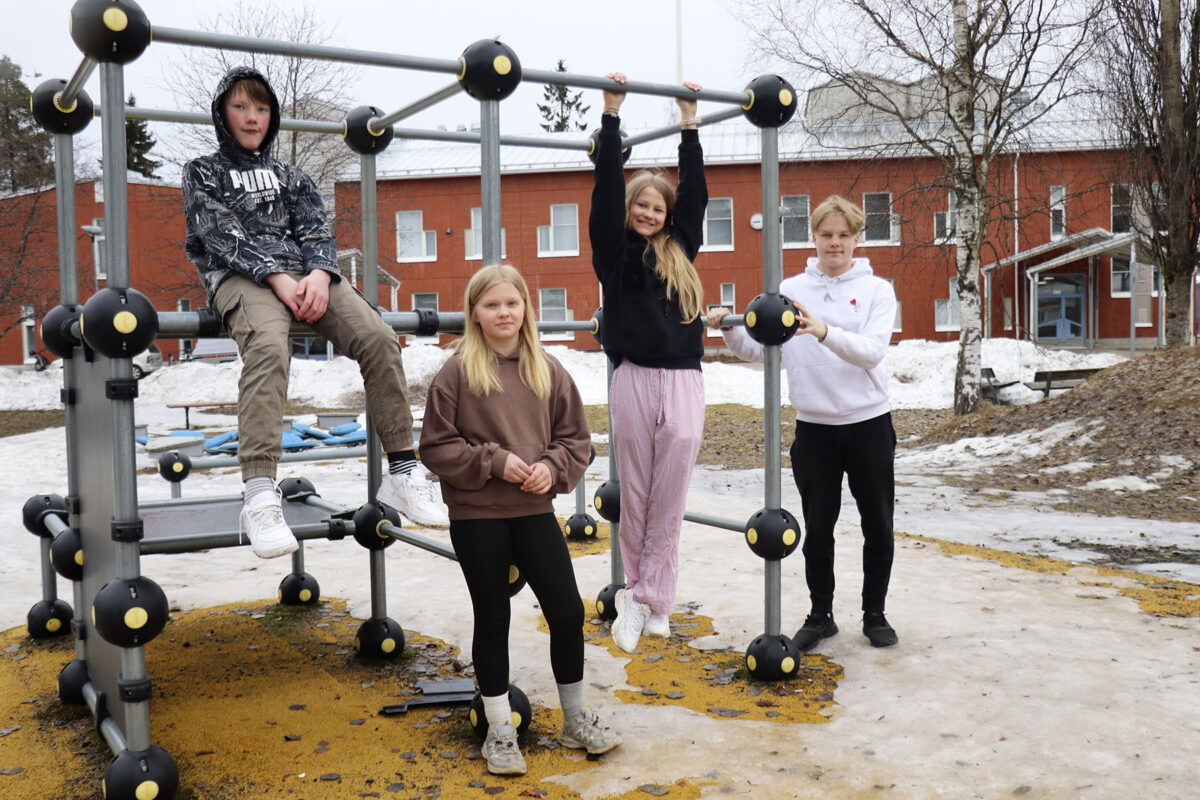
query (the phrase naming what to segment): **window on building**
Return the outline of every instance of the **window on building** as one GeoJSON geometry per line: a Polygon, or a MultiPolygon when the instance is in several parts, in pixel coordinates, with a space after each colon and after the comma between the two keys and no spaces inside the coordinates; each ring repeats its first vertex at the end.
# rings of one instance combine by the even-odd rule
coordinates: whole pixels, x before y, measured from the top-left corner
{"type": "Polygon", "coordinates": [[[36,362],[37,358],[36,320],[34,306],[22,304],[20,308],[21,314],[22,359],[25,364],[36,362]]]}
{"type": "Polygon", "coordinates": [[[1002,298],[1003,316],[1003,330],[1012,330],[1014,321],[1014,317],[1013,298],[1006,296],[1002,298]]]}
{"type": "Polygon", "coordinates": [[[423,212],[419,210],[398,211],[396,215],[397,245],[397,262],[435,261],[437,257],[436,246],[436,231],[423,229],[423,212]]]}
{"type": "MultiPolygon", "coordinates": [[[[1113,257],[1111,261],[1111,297],[1128,297],[1130,293],[1130,261],[1126,259],[1113,257]]],[[[1148,293],[1150,297],[1157,297],[1161,288],[1162,278],[1161,272],[1157,266],[1153,267],[1152,284],[1148,286],[1147,264],[1140,264],[1139,269],[1139,281],[1137,287],[1139,295],[1144,295],[1148,293]]]]}
{"type": "Polygon", "coordinates": [[[809,195],[785,195],[781,198],[782,216],[782,239],[784,247],[809,247],[813,246],[810,228],[810,200],[809,195]]]}
{"type": "MultiPolygon", "coordinates": [[[[481,260],[483,247],[483,232],[482,207],[471,208],[470,217],[470,227],[465,232],[465,260],[481,260]]],[[[500,258],[507,258],[506,243],[506,231],[501,227],[500,236],[500,258]]]]}
{"type": "Polygon", "coordinates": [[[93,218],[91,226],[85,226],[85,231],[89,232],[92,242],[93,261],[95,280],[98,282],[107,280],[107,257],[106,238],[103,232],[104,228],[104,218],[93,218]]]}
{"type": "Polygon", "coordinates": [[[1133,213],[1133,193],[1131,184],[1123,183],[1113,183],[1111,189],[1111,232],[1116,233],[1128,232],[1132,229],[1133,213]]]}
{"type": "Polygon", "coordinates": [[[898,222],[892,211],[892,196],[890,192],[875,192],[863,194],[863,208],[865,215],[864,227],[860,234],[860,244],[898,244],[900,239],[898,222]]]}
{"type": "MultiPolygon", "coordinates": [[[[899,334],[902,330],[902,303],[897,295],[896,303],[896,307],[894,319],[893,332],[899,334]]],[[[893,292],[895,295],[895,284],[893,279],[889,278],[884,278],[893,288],[893,292]]]]}
{"type": "MultiPolygon", "coordinates": [[[[565,288],[543,288],[538,290],[538,299],[539,303],[538,318],[540,322],[564,322],[573,320],[573,310],[567,307],[567,292],[565,288]]],[[[575,339],[573,331],[561,331],[559,332],[542,332],[539,337],[544,341],[569,341],[575,339]]]]}
{"type": "Polygon", "coordinates": [[[956,331],[960,329],[960,306],[955,279],[951,278],[948,282],[948,297],[935,299],[935,331],[956,331]]]}
{"type": "MultiPolygon", "coordinates": [[[[186,338],[179,340],[180,355],[181,359],[188,359],[192,353],[193,347],[193,340],[186,338]]],[[[191,309],[191,302],[189,298],[178,298],[176,304],[178,312],[189,312],[191,309]]]]}
{"type": "Polygon", "coordinates": [[[732,250],[734,246],[732,209],[734,200],[730,197],[710,198],[705,214],[703,229],[703,237],[702,250],[732,250]]]}
{"type": "Polygon", "coordinates": [[[1062,239],[1066,234],[1066,195],[1064,186],[1050,186],[1050,237],[1051,241],[1062,239]]]}
{"type": "MultiPolygon", "coordinates": [[[[411,295],[411,306],[413,310],[420,309],[429,309],[434,311],[438,310],[438,292],[418,292],[411,295]]],[[[435,334],[431,336],[419,336],[415,334],[406,334],[405,342],[412,343],[431,343],[436,344],[440,338],[435,334]]]]}
{"type": "MultiPolygon", "coordinates": [[[[711,303],[707,304],[706,310],[712,310],[713,308],[722,307],[730,309],[734,313],[740,313],[736,305],[736,294],[735,283],[731,282],[724,282],[720,284],[720,301],[717,303],[711,303]]],[[[705,326],[706,336],[713,338],[721,338],[721,331],[705,326]]]]}
{"type": "Polygon", "coordinates": [[[579,254],[578,204],[552,204],[550,208],[550,224],[537,227],[539,257],[573,256],[579,254]]]}
{"type": "Polygon", "coordinates": [[[956,195],[952,190],[948,195],[948,206],[946,211],[935,212],[934,219],[935,244],[943,245],[956,243],[956,195]]]}

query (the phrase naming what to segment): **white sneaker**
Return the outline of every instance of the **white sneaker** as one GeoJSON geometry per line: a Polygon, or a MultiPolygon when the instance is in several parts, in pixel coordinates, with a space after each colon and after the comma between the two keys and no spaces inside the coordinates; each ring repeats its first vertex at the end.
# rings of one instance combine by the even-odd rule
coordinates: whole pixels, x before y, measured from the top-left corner
{"type": "Polygon", "coordinates": [[[615,604],[617,611],[617,618],[613,623],[611,631],[613,639],[620,649],[628,653],[635,652],[644,626],[650,612],[648,606],[635,600],[626,588],[617,592],[615,598],[615,604]]]}
{"type": "Polygon", "coordinates": [[[526,773],[527,767],[518,745],[516,728],[511,724],[505,724],[489,727],[481,752],[486,761],[489,773],[499,775],[522,775],[526,773]]]}
{"type": "Polygon", "coordinates": [[[666,638],[670,636],[669,616],[652,612],[648,615],[643,628],[643,633],[647,635],[656,636],[666,638]]]}
{"type": "Polygon", "coordinates": [[[622,741],[618,735],[600,722],[596,714],[589,709],[585,708],[570,718],[564,718],[563,730],[559,742],[562,746],[577,749],[585,749],[591,756],[606,753],[620,745],[622,741]]]}
{"type": "Polygon", "coordinates": [[[298,550],[298,542],[284,519],[280,495],[276,492],[263,492],[245,502],[239,517],[239,540],[243,530],[249,539],[254,553],[261,558],[267,559],[282,556],[298,550]]]}
{"type": "Polygon", "coordinates": [[[449,527],[448,512],[440,497],[440,491],[425,468],[418,464],[412,471],[404,475],[385,474],[380,484],[377,494],[378,501],[394,509],[413,522],[427,528],[444,529],[449,527]]]}

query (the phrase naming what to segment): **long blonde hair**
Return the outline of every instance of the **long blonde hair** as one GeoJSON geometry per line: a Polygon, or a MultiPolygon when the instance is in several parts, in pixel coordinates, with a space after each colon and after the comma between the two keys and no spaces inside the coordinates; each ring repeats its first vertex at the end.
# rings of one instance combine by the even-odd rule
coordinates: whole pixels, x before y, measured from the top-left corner
{"type": "Polygon", "coordinates": [[[667,233],[673,221],[676,197],[674,189],[660,174],[643,170],[632,177],[626,186],[626,228],[631,228],[632,207],[637,198],[645,188],[653,188],[661,194],[666,206],[666,216],[663,228],[657,233],[647,239],[647,252],[653,250],[655,258],[655,272],[657,277],[666,283],[668,297],[674,297],[680,308],[684,324],[690,324],[704,312],[703,289],[698,273],[681,246],[667,233]]]}
{"type": "Polygon", "coordinates": [[[473,320],[474,310],[482,295],[497,284],[508,283],[518,291],[524,303],[524,316],[519,333],[519,373],[524,383],[540,398],[545,399],[550,395],[551,384],[548,365],[537,333],[536,322],[527,285],[518,270],[507,264],[484,266],[470,278],[465,291],[463,303],[465,317],[463,337],[455,343],[467,380],[468,389],[477,397],[486,397],[493,391],[503,391],[496,364],[497,356],[488,343],[479,324],[473,320]]]}

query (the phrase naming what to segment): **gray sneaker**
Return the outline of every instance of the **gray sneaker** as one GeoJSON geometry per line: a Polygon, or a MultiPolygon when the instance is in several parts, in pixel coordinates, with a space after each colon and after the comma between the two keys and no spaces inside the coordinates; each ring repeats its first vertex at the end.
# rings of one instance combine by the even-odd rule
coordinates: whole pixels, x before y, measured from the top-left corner
{"type": "Polygon", "coordinates": [[[563,729],[559,741],[562,746],[577,749],[583,749],[593,755],[603,754],[621,745],[622,741],[618,735],[601,723],[596,714],[586,708],[571,717],[564,719],[563,729]]]}
{"type": "Polygon", "coordinates": [[[442,503],[438,487],[432,480],[429,473],[423,466],[418,464],[412,471],[404,475],[385,474],[382,479],[377,494],[378,501],[394,509],[411,521],[426,528],[443,529],[450,527],[446,506],[442,503]]]}
{"type": "Polygon", "coordinates": [[[517,732],[513,724],[505,724],[489,727],[481,752],[486,761],[489,773],[499,775],[524,775],[527,770],[525,761],[520,751],[517,739],[517,732]]]}

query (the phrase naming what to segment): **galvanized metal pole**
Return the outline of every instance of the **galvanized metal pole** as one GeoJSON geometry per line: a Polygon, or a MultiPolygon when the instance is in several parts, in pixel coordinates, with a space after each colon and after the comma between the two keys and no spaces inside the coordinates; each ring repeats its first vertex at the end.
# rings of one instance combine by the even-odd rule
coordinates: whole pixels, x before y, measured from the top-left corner
{"type": "Polygon", "coordinates": [[[481,118],[480,142],[481,156],[482,250],[482,265],[498,264],[501,260],[501,210],[500,203],[499,100],[485,100],[480,102],[481,118]]]}
{"type": "MultiPolygon", "coordinates": [[[[778,292],[782,272],[781,226],[779,198],[778,128],[763,128],[761,132],[761,170],[763,222],[763,279],[765,292],[778,292]]],[[[780,384],[781,345],[772,345],[764,348],[764,507],[779,509],[781,501],[781,456],[780,431],[781,419],[780,384]]],[[[781,561],[764,559],[764,632],[773,636],[781,631],[781,561]]]]}

